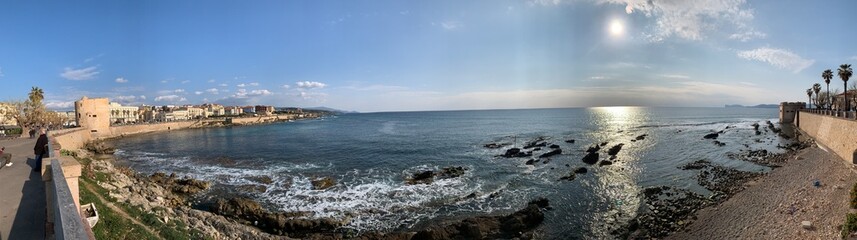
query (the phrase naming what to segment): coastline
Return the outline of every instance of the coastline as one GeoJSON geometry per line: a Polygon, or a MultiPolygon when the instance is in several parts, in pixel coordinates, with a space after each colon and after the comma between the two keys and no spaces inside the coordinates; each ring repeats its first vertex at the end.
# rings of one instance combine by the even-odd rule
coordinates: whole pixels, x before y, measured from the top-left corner
{"type": "Polygon", "coordinates": [[[720,239],[724,238],[743,239],[840,239],[840,227],[845,219],[845,213],[856,212],[848,206],[850,188],[857,180],[857,175],[853,166],[849,166],[836,155],[814,144],[790,155],[784,165],[760,177],[742,185],[746,188],[724,202],[701,209],[695,216],[696,220],[681,231],[671,235],[665,239],[720,239]],[[813,225],[808,230],[801,226],[801,221],[810,221],[813,225]],[[815,180],[821,182],[819,187],[812,186],[815,180]]]}

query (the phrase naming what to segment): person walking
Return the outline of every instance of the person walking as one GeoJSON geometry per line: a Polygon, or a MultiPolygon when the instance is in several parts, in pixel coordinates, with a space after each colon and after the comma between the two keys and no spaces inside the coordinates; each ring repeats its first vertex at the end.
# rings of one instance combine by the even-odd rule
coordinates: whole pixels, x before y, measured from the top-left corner
{"type": "MultiPolygon", "coordinates": [[[[6,160],[2,163],[0,163],[1,164],[5,164],[6,167],[8,167],[12,166],[11,157],[13,156],[9,153],[5,153],[5,147],[0,147],[0,159],[4,159],[6,160]]],[[[2,165],[0,165],[0,168],[2,168],[2,165]]]]}
{"type": "Polygon", "coordinates": [[[47,153],[47,149],[48,139],[46,135],[46,132],[44,128],[39,129],[40,134],[38,138],[34,147],[35,161],[36,166],[33,170],[33,171],[40,172],[41,170],[43,155],[47,153]]]}

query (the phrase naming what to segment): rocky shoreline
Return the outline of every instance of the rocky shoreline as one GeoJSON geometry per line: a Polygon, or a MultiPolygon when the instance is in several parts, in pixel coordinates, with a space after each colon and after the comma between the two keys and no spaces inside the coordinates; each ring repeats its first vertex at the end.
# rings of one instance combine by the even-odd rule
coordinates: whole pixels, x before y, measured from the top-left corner
{"type": "MultiPolygon", "coordinates": [[[[212,202],[199,197],[211,187],[209,182],[158,172],[147,176],[127,168],[114,166],[112,158],[91,161],[86,167],[86,172],[90,174],[105,174],[107,181],[97,182],[97,185],[107,190],[110,198],[117,202],[123,202],[147,212],[153,213],[164,223],[178,220],[214,239],[426,239],[510,238],[514,237],[527,239],[533,236],[532,232],[544,219],[543,211],[549,209],[548,200],[543,198],[534,200],[522,209],[509,215],[499,216],[480,216],[449,222],[442,226],[434,225],[421,229],[393,232],[368,231],[359,233],[340,228],[348,223],[351,219],[308,218],[304,212],[273,212],[268,210],[258,202],[248,198],[237,196],[217,199],[212,202]]],[[[403,180],[410,184],[426,184],[435,179],[460,177],[468,169],[460,167],[448,167],[437,171],[426,171],[414,173],[412,177],[403,180]]],[[[91,146],[100,153],[110,152],[109,144],[95,143],[91,146]]],[[[80,157],[92,156],[93,152],[82,150],[76,153],[80,157]]],[[[257,181],[264,182],[266,177],[262,176],[257,181]]]]}

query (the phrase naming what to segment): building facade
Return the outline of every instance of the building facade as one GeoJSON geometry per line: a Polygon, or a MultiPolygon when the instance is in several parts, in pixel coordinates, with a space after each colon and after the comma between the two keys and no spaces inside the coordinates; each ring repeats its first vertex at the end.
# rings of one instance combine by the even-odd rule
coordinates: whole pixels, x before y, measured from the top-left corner
{"type": "Polygon", "coordinates": [[[122,106],[120,103],[110,102],[110,122],[113,123],[125,124],[132,123],[136,123],[139,118],[139,107],[135,106],[122,106]]]}

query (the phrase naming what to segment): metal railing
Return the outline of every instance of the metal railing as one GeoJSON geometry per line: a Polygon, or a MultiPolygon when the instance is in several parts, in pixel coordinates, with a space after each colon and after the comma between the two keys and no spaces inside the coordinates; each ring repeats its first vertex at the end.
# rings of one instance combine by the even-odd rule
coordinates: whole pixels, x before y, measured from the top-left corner
{"type": "Polygon", "coordinates": [[[799,111],[815,114],[828,116],[846,119],[853,120],[857,120],[857,112],[853,111],[828,110],[826,109],[802,109],[799,111]]]}

